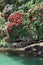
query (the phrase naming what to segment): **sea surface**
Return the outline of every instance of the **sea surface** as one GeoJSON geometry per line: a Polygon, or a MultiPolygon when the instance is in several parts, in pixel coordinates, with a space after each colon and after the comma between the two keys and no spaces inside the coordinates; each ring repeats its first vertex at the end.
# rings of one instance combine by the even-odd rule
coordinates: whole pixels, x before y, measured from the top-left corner
{"type": "Polygon", "coordinates": [[[24,56],[14,56],[10,55],[0,54],[0,65],[43,65],[43,58],[36,57],[24,56]]]}

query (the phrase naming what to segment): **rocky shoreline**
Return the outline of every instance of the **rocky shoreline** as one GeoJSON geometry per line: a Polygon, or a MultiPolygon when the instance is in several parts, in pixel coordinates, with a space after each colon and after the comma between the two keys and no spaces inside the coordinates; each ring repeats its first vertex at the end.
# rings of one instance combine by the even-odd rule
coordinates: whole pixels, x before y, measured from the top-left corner
{"type": "Polygon", "coordinates": [[[10,47],[4,48],[6,47],[0,47],[0,52],[5,52],[6,53],[7,51],[8,54],[19,55],[27,55],[34,56],[38,56],[43,57],[43,42],[39,43],[37,43],[26,46],[22,48],[16,48],[10,47]]]}

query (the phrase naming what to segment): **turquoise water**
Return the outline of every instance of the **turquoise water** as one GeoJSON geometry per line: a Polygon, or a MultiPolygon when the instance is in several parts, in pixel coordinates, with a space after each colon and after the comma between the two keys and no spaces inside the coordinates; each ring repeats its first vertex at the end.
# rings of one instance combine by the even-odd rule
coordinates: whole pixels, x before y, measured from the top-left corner
{"type": "Polygon", "coordinates": [[[43,58],[31,57],[25,57],[13,56],[8,56],[4,54],[0,54],[0,65],[43,65],[43,58]]]}

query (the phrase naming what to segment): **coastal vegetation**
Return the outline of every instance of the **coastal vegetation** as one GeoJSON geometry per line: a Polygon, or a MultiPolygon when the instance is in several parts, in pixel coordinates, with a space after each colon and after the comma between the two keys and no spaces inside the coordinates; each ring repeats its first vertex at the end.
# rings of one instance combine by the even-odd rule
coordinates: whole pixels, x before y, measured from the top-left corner
{"type": "Polygon", "coordinates": [[[42,49],[43,43],[42,45],[43,39],[43,0],[0,0],[0,47],[3,48],[1,47],[6,48],[7,48],[7,50],[5,49],[7,51],[11,51],[12,52],[12,49],[11,48],[15,49],[14,51],[13,49],[14,54],[15,52],[16,49],[16,54],[17,53],[22,49],[26,48],[24,52],[22,53],[26,53],[27,52],[31,53],[34,52],[35,49],[36,52],[34,53],[32,54],[35,54],[37,52],[38,53],[38,51],[40,56],[41,53],[41,51],[43,55],[43,47],[42,49]],[[29,52],[29,50],[30,48],[33,49],[33,46],[32,48],[31,45],[34,46],[36,46],[34,50],[32,50],[32,52],[30,52],[29,52]],[[38,44],[38,46],[37,51],[36,51],[37,44],[38,44]],[[36,45],[34,45],[32,44],[36,44],[36,45]],[[40,43],[42,44],[39,44],[40,43]],[[9,49],[11,50],[8,50],[9,49]]]}

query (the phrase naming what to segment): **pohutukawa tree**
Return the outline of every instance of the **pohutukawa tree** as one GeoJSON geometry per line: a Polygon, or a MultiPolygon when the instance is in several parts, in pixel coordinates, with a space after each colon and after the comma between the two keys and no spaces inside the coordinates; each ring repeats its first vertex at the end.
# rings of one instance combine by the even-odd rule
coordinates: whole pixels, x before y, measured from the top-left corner
{"type": "Polygon", "coordinates": [[[43,6],[39,6],[37,7],[37,5],[35,7],[37,7],[37,9],[34,8],[32,8],[28,11],[28,15],[19,12],[19,13],[15,13],[11,15],[8,18],[9,21],[7,25],[8,26],[7,29],[10,37],[10,40],[14,42],[14,40],[21,38],[21,39],[27,37],[27,36],[31,36],[33,39],[43,39],[43,6]],[[29,16],[28,16],[29,15],[29,16]]]}

